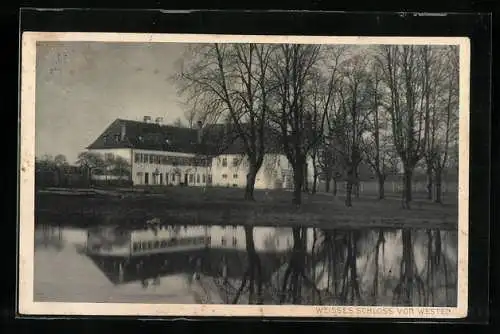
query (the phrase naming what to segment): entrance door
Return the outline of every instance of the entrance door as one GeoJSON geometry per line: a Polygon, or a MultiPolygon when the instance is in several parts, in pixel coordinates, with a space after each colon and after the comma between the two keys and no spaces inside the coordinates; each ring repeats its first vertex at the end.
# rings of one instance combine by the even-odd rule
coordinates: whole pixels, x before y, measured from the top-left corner
{"type": "Polygon", "coordinates": [[[184,177],[184,184],[187,185],[188,185],[188,174],[185,174],[184,177]]]}
{"type": "Polygon", "coordinates": [[[145,175],[144,183],[147,185],[149,184],[149,173],[146,172],[145,175]]]}
{"type": "Polygon", "coordinates": [[[159,175],[159,184],[162,185],[163,183],[163,175],[161,172],[159,175]]]}

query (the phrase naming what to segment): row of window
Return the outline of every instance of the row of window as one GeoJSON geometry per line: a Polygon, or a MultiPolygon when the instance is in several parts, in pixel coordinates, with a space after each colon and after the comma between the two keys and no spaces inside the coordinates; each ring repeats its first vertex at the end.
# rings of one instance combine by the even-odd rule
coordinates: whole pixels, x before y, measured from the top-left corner
{"type": "MultiPolygon", "coordinates": [[[[184,246],[207,245],[211,243],[211,237],[210,236],[206,237],[185,238],[179,239],[167,239],[151,241],[133,242],[133,252],[147,251],[151,250],[168,248],[169,247],[184,246]]],[[[236,237],[232,237],[232,246],[236,247],[238,245],[238,241],[236,237]]],[[[227,246],[227,240],[224,236],[221,239],[221,246],[227,246]]]]}
{"type": "MultiPolygon", "coordinates": [[[[228,177],[228,175],[226,174],[222,174],[222,178],[225,179],[229,178],[228,177]]],[[[233,174],[233,179],[237,179],[238,178],[238,174],[233,174]]]]}
{"type": "Polygon", "coordinates": [[[212,183],[212,176],[203,174],[184,174],[184,178],[183,180],[181,174],[177,173],[159,173],[137,172],[136,175],[139,180],[146,185],[150,184],[157,185],[183,183],[189,184],[212,183]],[[144,176],[144,179],[141,178],[144,176]]]}
{"type": "MultiPolygon", "coordinates": [[[[228,162],[226,157],[223,157],[218,159],[218,164],[221,165],[223,166],[221,167],[226,167],[228,166],[228,162]]],[[[242,161],[242,159],[237,157],[233,157],[232,162],[232,166],[235,167],[239,166],[242,161]]]]}
{"type": "Polygon", "coordinates": [[[157,164],[177,166],[179,165],[184,166],[195,166],[206,167],[210,165],[211,161],[210,159],[195,157],[182,157],[152,154],[135,153],[134,158],[135,163],[157,164]]]}
{"type": "MultiPolygon", "coordinates": [[[[226,246],[227,245],[227,241],[225,237],[221,237],[221,244],[222,246],[226,246]]],[[[237,246],[238,242],[237,243],[237,239],[238,238],[234,237],[232,239],[232,246],[237,246]]]]}
{"type": "Polygon", "coordinates": [[[146,251],[150,250],[168,248],[166,247],[184,246],[201,245],[210,244],[211,240],[210,236],[206,237],[196,237],[192,238],[172,239],[167,239],[151,241],[133,242],[133,252],[146,251]]]}

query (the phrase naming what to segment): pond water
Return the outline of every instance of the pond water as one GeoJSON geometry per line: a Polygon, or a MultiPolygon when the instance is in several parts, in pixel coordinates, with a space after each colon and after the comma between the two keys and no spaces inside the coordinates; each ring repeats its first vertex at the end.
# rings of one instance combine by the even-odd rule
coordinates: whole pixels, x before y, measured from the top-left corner
{"type": "Polygon", "coordinates": [[[279,304],[405,306],[457,306],[457,232],[434,229],[333,229],[302,227],[293,228],[265,226],[246,227],[240,226],[164,226],[153,222],[139,229],[113,227],[82,229],[38,225],[35,235],[35,299],[46,301],[197,303],[279,304]]]}

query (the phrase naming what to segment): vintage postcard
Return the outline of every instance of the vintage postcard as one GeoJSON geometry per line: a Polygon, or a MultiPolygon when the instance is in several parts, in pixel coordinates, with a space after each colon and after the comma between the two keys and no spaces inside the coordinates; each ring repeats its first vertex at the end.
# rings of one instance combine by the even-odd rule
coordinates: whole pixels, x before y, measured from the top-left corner
{"type": "Polygon", "coordinates": [[[22,36],[20,129],[19,314],[30,315],[234,316],[279,317],[458,318],[467,316],[468,284],[468,228],[470,47],[468,38],[345,37],[25,32],[22,36]]]}

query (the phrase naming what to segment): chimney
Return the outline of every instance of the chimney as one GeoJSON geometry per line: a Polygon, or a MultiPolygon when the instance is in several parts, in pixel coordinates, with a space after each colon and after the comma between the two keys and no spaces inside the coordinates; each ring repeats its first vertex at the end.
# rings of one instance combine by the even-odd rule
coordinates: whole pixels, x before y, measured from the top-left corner
{"type": "Polygon", "coordinates": [[[151,116],[144,116],[143,121],[146,123],[150,123],[151,121],[151,116]]]}
{"type": "Polygon", "coordinates": [[[163,119],[162,117],[158,117],[155,119],[155,123],[159,125],[163,124],[163,119]]]}
{"type": "Polygon", "coordinates": [[[203,123],[200,121],[198,121],[197,124],[197,138],[198,144],[201,144],[202,140],[203,130],[203,123]]]}
{"type": "Polygon", "coordinates": [[[120,137],[121,141],[124,141],[126,134],[126,124],[124,123],[121,124],[121,128],[120,137]]]}

